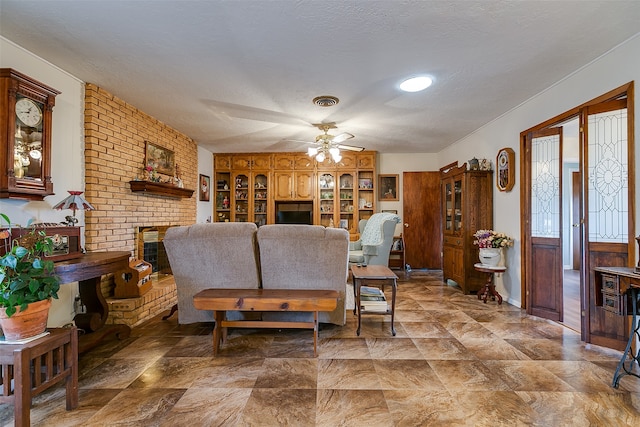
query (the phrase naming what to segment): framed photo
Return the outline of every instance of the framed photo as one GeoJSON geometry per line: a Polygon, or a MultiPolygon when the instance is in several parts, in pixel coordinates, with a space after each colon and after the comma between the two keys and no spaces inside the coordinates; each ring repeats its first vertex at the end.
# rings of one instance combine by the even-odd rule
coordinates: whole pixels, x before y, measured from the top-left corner
{"type": "Polygon", "coordinates": [[[500,191],[511,191],[515,183],[515,154],[513,149],[509,148],[503,148],[498,153],[496,160],[496,182],[497,186],[500,191]]]}
{"type": "Polygon", "coordinates": [[[390,175],[385,175],[379,174],[379,194],[378,198],[382,201],[398,201],[398,174],[390,175]]]}
{"type": "Polygon", "coordinates": [[[175,176],[175,153],[171,150],[165,148],[153,143],[146,141],[145,160],[145,165],[153,167],[156,172],[159,173],[171,176],[175,176]]]}
{"type": "Polygon", "coordinates": [[[200,174],[199,177],[199,200],[202,201],[210,201],[210,177],[202,174],[200,174]]]}

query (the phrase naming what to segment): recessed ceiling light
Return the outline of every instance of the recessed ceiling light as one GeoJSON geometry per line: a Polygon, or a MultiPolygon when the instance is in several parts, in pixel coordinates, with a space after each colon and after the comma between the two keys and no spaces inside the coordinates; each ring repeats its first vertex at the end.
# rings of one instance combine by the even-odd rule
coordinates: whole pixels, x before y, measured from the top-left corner
{"type": "Polygon", "coordinates": [[[421,91],[429,87],[432,83],[432,78],[425,76],[420,76],[416,77],[409,78],[403,81],[400,85],[400,89],[406,92],[416,92],[421,91]]]}

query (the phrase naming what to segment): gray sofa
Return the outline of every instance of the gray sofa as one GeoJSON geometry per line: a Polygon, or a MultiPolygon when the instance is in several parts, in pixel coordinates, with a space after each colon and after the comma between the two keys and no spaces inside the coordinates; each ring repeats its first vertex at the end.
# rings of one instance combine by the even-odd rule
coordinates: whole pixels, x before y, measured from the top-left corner
{"type": "MultiPolygon", "coordinates": [[[[203,289],[214,288],[326,289],[339,291],[338,307],[333,311],[319,313],[319,322],[344,325],[346,321],[345,301],[347,278],[349,238],[347,230],[308,225],[266,225],[259,228],[253,223],[230,223],[197,224],[190,226],[173,227],[167,230],[164,243],[177,287],[179,323],[213,322],[213,312],[198,310],[193,306],[192,296],[203,289]]],[[[267,313],[227,312],[227,318],[232,319],[261,317],[266,320],[280,319],[285,320],[300,320],[307,317],[312,318],[312,313],[279,312],[267,313]]]]}

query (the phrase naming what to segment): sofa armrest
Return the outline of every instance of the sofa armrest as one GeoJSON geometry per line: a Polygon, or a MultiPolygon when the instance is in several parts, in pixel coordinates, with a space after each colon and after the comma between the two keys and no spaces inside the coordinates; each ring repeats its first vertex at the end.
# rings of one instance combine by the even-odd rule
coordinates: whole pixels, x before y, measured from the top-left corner
{"type": "Polygon", "coordinates": [[[349,251],[360,250],[362,250],[362,245],[360,240],[356,240],[358,241],[349,242],[349,251]]]}

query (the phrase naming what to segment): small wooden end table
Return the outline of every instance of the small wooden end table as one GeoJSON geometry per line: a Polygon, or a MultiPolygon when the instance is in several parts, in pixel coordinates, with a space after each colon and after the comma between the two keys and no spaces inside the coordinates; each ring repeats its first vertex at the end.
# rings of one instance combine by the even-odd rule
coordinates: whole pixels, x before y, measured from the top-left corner
{"type": "Polygon", "coordinates": [[[0,379],[0,403],[9,403],[14,405],[14,426],[29,426],[31,403],[33,397],[62,381],[66,383],[66,410],[76,409],[78,405],[78,333],[76,327],[71,328],[53,328],[48,330],[49,334],[45,336],[23,344],[0,344],[0,365],[2,372],[0,379]]]}
{"type": "Polygon", "coordinates": [[[495,287],[494,278],[494,274],[498,273],[502,273],[506,271],[506,267],[502,266],[490,266],[479,263],[475,263],[474,267],[477,271],[487,273],[487,281],[482,289],[478,291],[478,299],[482,299],[485,304],[487,302],[487,298],[490,294],[494,299],[497,298],[498,300],[498,305],[501,305],[503,300],[502,296],[496,291],[495,287]]]}
{"type": "Polygon", "coordinates": [[[357,335],[360,336],[361,324],[361,316],[363,313],[361,309],[360,298],[360,287],[365,283],[380,287],[384,292],[384,285],[389,283],[392,287],[392,296],[391,309],[383,312],[371,311],[363,312],[367,314],[391,315],[391,331],[393,336],[396,336],[396,331],[394,325],[395,308],[397,288],[397,275],[386,266],[380,265],[370,265],[364,266],[352,265],[351,269],[354,285],[354,291],[355,303],[354,314],[357,313],[358,319],[357,335]]]}

